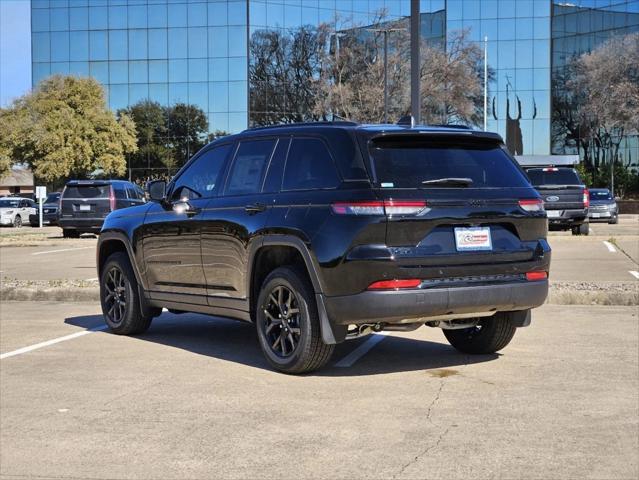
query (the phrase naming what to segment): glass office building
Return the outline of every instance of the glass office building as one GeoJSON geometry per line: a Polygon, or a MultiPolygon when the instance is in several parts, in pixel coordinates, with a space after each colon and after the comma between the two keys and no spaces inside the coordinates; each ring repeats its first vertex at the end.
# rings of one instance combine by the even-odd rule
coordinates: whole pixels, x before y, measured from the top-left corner
{"type": "MultiPolygon", "coordinates": [[[[411,9],[409,0],[32,0],[32,65],[34,86],[42,78],[57,73],[93,76],[104,85],[110,107],[115,110],[148,98],[167,106],[180,102],[198,105],[207,115],[210,131],[238,132],[268,116],[269,121],[289,120],[286,96],[299,94],[288,92],[282,96],[251,83],[249,72],[252,60],[251,41],[256,35],[273,32],[292,37],[300,28],[327,25],[334,33],[328,37],[328,49],[333,52],[342,32],[373,24],[383,16],[383,22],[406,21],[411,9]]],[[[537,155],[576,153],[577,149],[569,139],[553,138],[553,95],[559,94],[553,86],[553,71],[561,69],[572,56],[592,49],[611,36],[639,31],[639,0],[574,0],[570,2],[547,0],[421,0],[421,36],[445,49],[447,36],[458,30],[467,30],[470,39],[483,49],[483,38],[487,37],[488,64],[493,73],[489,86],[488,128],[501,133],[514,154],[537,155]]],[[[636,158],[637,138],[626,141],[625,149],[636,158]]]]}

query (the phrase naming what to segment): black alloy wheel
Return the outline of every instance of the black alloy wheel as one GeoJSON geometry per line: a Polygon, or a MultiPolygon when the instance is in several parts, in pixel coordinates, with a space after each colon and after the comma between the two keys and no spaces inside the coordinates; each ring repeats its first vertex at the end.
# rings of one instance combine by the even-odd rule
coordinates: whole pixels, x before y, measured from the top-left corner
{"type": "Polygon", "coordinates": [[[300,342],[301,335],[299,302],[294,292],[285,286],[279,285],[272,289],[268,296],[268,299],[264,309],[265,320],[263,324],[264,334],[273,353],[282,358],[290,357],[296,350],[300,342]]]}
{"type": "Polygon", "coordinates": [[[322,335],[314,291],[307,273],[301,266],[289,265],[277,268],[268,274],[263,283],[257,300],[255,316],[256,330],[261,349],[267,361],[277,370],[291,374],[306,373],[320,368],[328,362],[335,346],[323,343],[322,335]]]}
{"type": "Polygon", "coordinates": [[[105,309],[105,314],[113,325],[120,325],[123,321],[125,317],[128,299],[127,296],[128,289],[127,280],[124,274],[117,266],[113,266],[107,273],[104,285],[104,289],[105,295],[104,299],[105,309]]]}

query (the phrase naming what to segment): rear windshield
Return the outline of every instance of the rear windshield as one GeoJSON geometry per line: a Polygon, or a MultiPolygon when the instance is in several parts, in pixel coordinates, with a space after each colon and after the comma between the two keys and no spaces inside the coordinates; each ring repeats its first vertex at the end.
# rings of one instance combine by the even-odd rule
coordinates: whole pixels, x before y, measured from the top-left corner
{"type": "Polygon", "coordinates": [[[0,208],[14,208],[18,207],[19,203],[19,200],[0,199],[0,208]]]}
{"type": "Polygon", "coordinates": [[[64,194],[64,198],[108,198],[110,191],[110,185],[74,185],[72,186],[67,186],[64,194]]]}
{"type": "Polygon", "coordinates": [[[591,190],[590,193],[590,199],[593,200],[612,200],[611,192],[607,191],[595,191],[591,190]]]}
{"type": "Polygon", "coordinates": [[[541,168],[537,169],[528,169],[527,172],[531,182],[534,186],[541,187],[547,185],[580,185],[582,184],[576,171],[570,168],[559,168],[554,170],[549,168],[541,168]]]}
{"type": "Polygon", "coordinates": [[[457,187],[482,188],[528,187],[529,183],[524,175],[497,143],[456,145],[433,142],[380,139],[371,143],[370,150],[379,186],[383,188],[434,188],[438,187],[451,188],[457,187]],[[458,180],[464,180],[460,184],[458,180]]]}

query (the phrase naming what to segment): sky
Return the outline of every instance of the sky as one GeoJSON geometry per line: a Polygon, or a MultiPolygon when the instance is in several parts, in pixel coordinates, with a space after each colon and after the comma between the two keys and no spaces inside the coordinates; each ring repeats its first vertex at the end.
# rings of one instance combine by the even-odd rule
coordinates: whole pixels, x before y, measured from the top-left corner
{"type": "Polygon", "coordinates": [[[31,87],[31,47],[30,24],[30,0],[0,0],[0,107],[5,107],[13,99],[27,92],[31,87]]]}

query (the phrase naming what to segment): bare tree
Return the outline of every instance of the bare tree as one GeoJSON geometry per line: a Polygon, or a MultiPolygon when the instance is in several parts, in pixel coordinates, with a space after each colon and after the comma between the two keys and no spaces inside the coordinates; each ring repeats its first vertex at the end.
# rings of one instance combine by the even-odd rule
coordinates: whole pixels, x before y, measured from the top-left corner
{"type": "Polygon", "coordinates": [[[389,118],[397,118],[407,113],[409,102],[409,85],[410,65],[406,46],[408,42],[408,31],[402,28],[402,22],[383,22],[381,17],[369,27],[355,28],[331,34],[335,41],[325,58],[325,68],[321,79],[320,96],[314,109],[317,113],[323,115],[334,115],[364,122],[382,122],[384,118],[384,88],[383,35],[381,31],[385,28],[395,30],[389,33],[387,67],[388,79],[389,118]]]}
{"type": "MultiPolygon", "coordinates": [[[[639,32],[611,39],[591,52],[582,55],[573,61],[571,66],[572,78],[566,82],[568,94],[572,97],[577,114],[580,138],[584,136],[589,151],[588,155],[594,157],[593,168],[596,173],[600,165],[608,165],[607,169],[614,170],[614,165],[620,160],[619,153],[621,142],[629,135],[639,135],[639,32]]],[[[625,168],[629,166],[630,159],[626,159],[625,168]]]]}
{"type": "Polygon", "coordinates": [[[324,57],[323,46],[326,41],[326,30],[322,25],[318,28],[303,26],[293,31],[265,30],[256,31],[252,36],[250,42],[250,55],[249,76],[251,88],[250,96],[251,110],[251,123],[259,125],[286,122],[291,122],[317,119],[317,115],[313,114],[321,76],[322,62],[324,57]]]}
{"type": "Polygon", "coordinates": [[[426,43],[422,46],[421,83],[422,117],[426,123],[439,124],[459,123],[473,125],[478,125],[482,122],[483,114],[483,53],[480,47],[473,43],[468,41],[469,30],[462,30],[449,33],[446,50],[426,43]]]}

